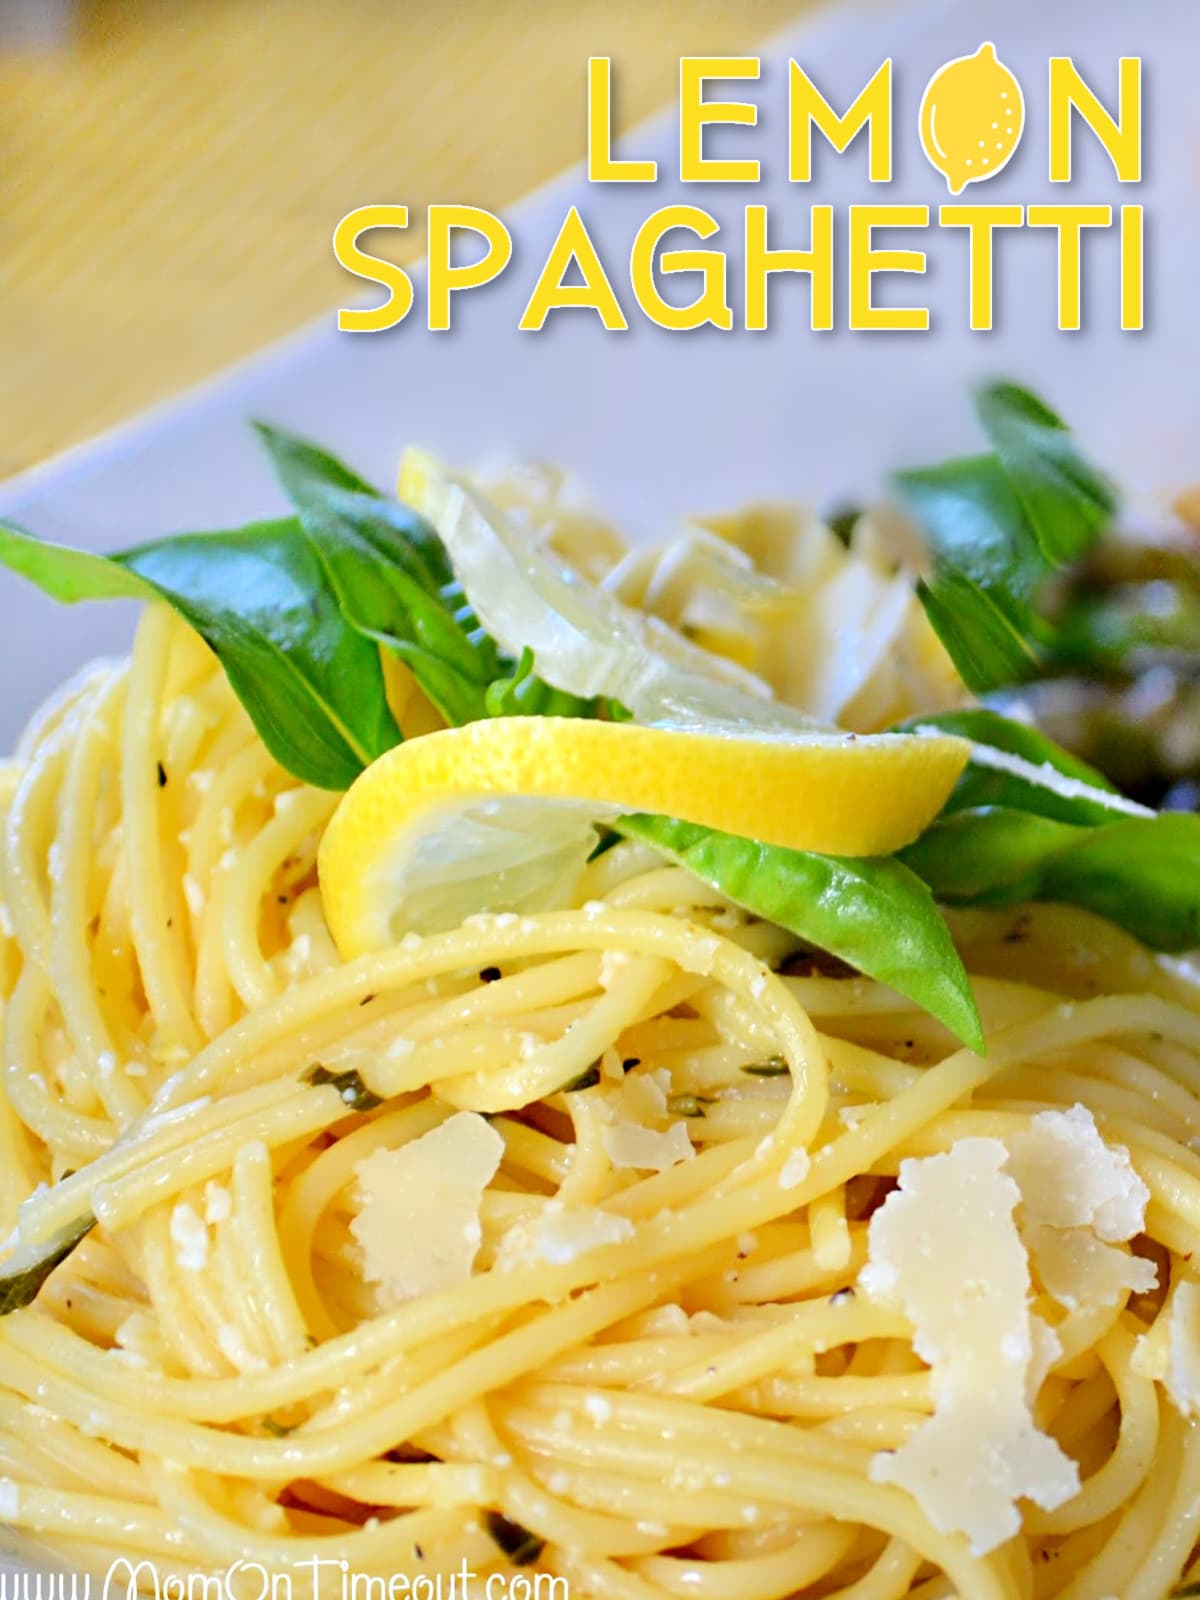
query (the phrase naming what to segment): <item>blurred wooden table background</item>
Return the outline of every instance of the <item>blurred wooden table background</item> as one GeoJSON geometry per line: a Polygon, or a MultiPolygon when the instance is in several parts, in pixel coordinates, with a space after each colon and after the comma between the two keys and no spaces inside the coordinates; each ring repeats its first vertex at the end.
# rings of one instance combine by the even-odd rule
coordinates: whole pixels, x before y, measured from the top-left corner
{"type": "Polygon", "coordinates": [[[68,32],[53,48],[0,43],[0,478],[16,472],[193,383],[335,305],[354,285],[333,261],[329,239],[339,216],[368,200],[406,203],[415,214],[435,199],[501,207],[583,156],[585,62],[590,53],[613,57],[619,125],[628,126],[674,98],[679,54],[749,53],[813,0],[359,0],[93,0],[75,5],[68,32]]]}

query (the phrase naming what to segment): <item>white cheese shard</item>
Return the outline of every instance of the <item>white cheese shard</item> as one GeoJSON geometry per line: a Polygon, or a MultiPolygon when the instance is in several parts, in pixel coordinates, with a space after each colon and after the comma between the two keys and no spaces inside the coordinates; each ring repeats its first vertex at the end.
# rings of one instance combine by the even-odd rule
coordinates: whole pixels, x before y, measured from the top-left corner
{"type": "Polygon", "coordinates": [[[480,1211],[483,1194],[498,1169],[505,1146],[500,1134],[478,1113],[460,1112],[419,1138],[397,1148],[377,1150],[357,1165],[358,1210],[349,1227],[363,1252],[364,1277],[379,1287],[381,1300],[393,1305],[469,1279],[482,1238],[480,1211]]]}
{"type": "Polygon", "coordinates": [[[1089,1109],[1078,1103],[1067,1111],[1043,1111],[1009,1141],[1009,1170],[1022,1193],[1018,1221],[1037,1276],[1046,1292],[1066,1308],[1112,1306],[1129,1293],[1145,1293],[1158,1284],[1155,1264],[1119,1247],[1144,1230],[1148,1189],[1134,1170],[1126,1147],[1105,1142],[1089,1109]]]}
{"type": "Polygon", "coordinates": [[[631,1220],[596,1207],[561,1208],[553,1210],[548,1205],[537,1225],[537,1249],[542,1258],[554,1265],[566,1264],[585,1253],[603,1246],[633,1239],[635,1231],[631,1220]]]}
{"type": "Polygon", "coordinates": [[[614,1168],[662,1171],[693,1157],[695,1153],[684,1122],[678,1120],[662,1133],[633,1123],[623,1122],[604,1130],[603,1141],[607,1155],[614,1168]]]}
{"type": "Polygon", "coordinates": [[[1060,1229],[1083,1226],[1092,1228],[1099,1239],[1112,1243],[1126,1241],[1143,1230],[1149,1191],[1133,1169],[1127,1148],[1106,1143],[1098,1131],[1092,1111],[1078,1103],[1067,1111],[1045,1111],[1034,1116],[1028,1128],[1010,1138],[1008,1169],[1020,1188],[1024,1211],[1030,1219],[1060,1229]]]}
{"type": "Polygon", "coordinates": [[[1090,1228],[1055,1229],[1039,1223],[1024,1222],[1020,1228],[1038,1277],[1048,1294],[1066,1308],[1112,1306],[1132,1293],[1147,1293],[1157,1286],[1157,1270],[1154,1263],[1099,1239],[1090,1228]]]}
{"type": "Polygon", "coordinates": [[[779,1186],[786,1191],[800,1186],[807,1178],[811,1168],[811,1162],[808,1150],[800,1146],[789,1152],[779,1173],[779,1186]]]}
{"type": "Polygon", "coordinates": [[[1169,1398],[1182,1415],[1188,1418],[1200,1417],[1200,1285],[1185,1277],[1176,1284],[1167,1315],[1168,1321],[1167,1363],[1164,1384],[1169,1398]]]}
{"type": "Polygon", "coordinates": [[[17,1482],[7,1477],[2,1477],[0,1481],[0,1521],[10,1521],[19,1516],[21,1511],[20,1498],[20,1487],[17,1482]]]}
{"type": "Polygon", "coordinates": [[[194,1207],[185,1202],[178,1202],[172,1210],[169,1227],[176,1262],[181,1269],[188,1272],[200,1272],[206,1267],[209,1255],[209,1237],[205,1223],[194,1207]]]}
{"type": "Polygon", "coordinates": [[[633,1122],[651,1122],[665,1119],[668,1114],[667,1092],[670,1087],[669,1074],[639,1073],[627,1076],[615,1097],[626,1120],[633,1122]],[[663,1076],[666,1080],[665,1087],[661,1080],[663,1076]]]}
{"type": "MultiPolygon", "coordinates": [[[[859,1280],[868,1296],[905,1314],[913,1325],[913,1349],[930,1367],[935,1412],[898,1451],[876,1455],[869,1470],[873,1481],[893,1483],[911,1493],[937,1531],[965,1533],[976,1556],[989,1552],[1020,1531],[1019,1499],[1027,1498],[1049,1511],[1079,1491],[1079,1471],[1054,1440],[1037,1430],[1026,1393],[1035,1350],[1028,1257],[1013,1217],[1021,1192],[1004,1170],[1009,1153],[998,1139],[972,1138],[958,1141],[947,1154],[901,1162],[898,1187],[875,1214],[869,1226],[869,1256],[859,1280]]],[[[1045,1340],[1038,1332],[1039,1364],[1046,1359],[1045,1340]]]]}

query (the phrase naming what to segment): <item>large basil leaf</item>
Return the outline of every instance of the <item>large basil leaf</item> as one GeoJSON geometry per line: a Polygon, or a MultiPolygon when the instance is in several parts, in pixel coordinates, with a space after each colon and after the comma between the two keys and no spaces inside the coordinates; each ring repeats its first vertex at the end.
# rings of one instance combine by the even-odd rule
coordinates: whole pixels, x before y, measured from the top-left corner
{"type": "Polygon", "coordinates": [[[643,841],[755,915],[783,927],[877,981],[889,985],[931,1013],[973,1050],[985,1049],[982,1026],[965,970],[930,892],[917,876],[893,858],[839,858],[777,847],[660,816],[639,814],[622,817],[613,826],[622,834],[643,841]]]}
{"type": "Polygon", "coordinates": [[[440,591],[436,536],[416,513],[356,486],[340,463],[289,435],[259,424],[258,430],[275,468],[335,592],[343,617],[359,634],[388,649],[410,668],[421,687],[449,723],[462,724],[485,716],[484,691],[500,669],[495,647],[486,637],[469,637],[440,591]]]}
{"type": "Polygon", "coordinates": [[[398,732],[388,706],[377,649],[346,622],[322,565],[297,522],[291,518],[253,524],[228,532],[194,533],[145,544],[107,558],[44,542],[9,524],[2,528],[0,559],[56,598],[69,602],[118,596],[165,599],[202,635],[214,650],[268,749],[291,773],[321,788],[347,788],[359,771],[398,740],[398,732]]]}
{"type": "Polygon", "coordinates": [[[281,483],[324,565],[349,624],[402,659],[447,722],[457,725],[490,716],[513,715],[598,716],[610,710],[600,699],[584,699],[552,687],[535,675],[531,652],[515,664],[502,655],[470,610],[437,533],[415,511],[381,497],[340,462],[306,441],[260,423],[256,426],[281,483]]]}
{"type": "Polygon", "coordinates": [[[1034,396],[1010,383],[991,383],[976,390],[975,406],[995,452],[896,474],[896,486],[926,534],[933,560],[933,573],[918,586],[922,603],[967,686],[978,693],[1039,675],[1054,644],[1054,630],[1039,613],[1038,602],[1046,580],[1059,567],[1083,554],[1096,540],[1115,512],[1115,495],[1105,479],[1083,460],[1062,420],[1034,396]]]}
{"type": "Polygon", "coordinates": [[[981,423],[1020,501],[1046,561],[1056,567],[1076,560],[1088,550],[1113,517],[1118,499],[1111,483],[1082,457],[1066,424],[1041,400],[1012,382],[996,381],[979,386],[974,403],[981,423]]]}
{"type": "Polygon", "coordinates": [[[955,812],[939,821],[898,857],[926,882],[940,901],[957,905],[1001,905],[1027,900],[1053,901],[1084,907],[1125,929],[1151,948],[1178,953],[1200,946],[1200,816],[1169,812],[1146,818],[1125,818],[1098,826],[1081,826],[1002,807],[955,812]]]}

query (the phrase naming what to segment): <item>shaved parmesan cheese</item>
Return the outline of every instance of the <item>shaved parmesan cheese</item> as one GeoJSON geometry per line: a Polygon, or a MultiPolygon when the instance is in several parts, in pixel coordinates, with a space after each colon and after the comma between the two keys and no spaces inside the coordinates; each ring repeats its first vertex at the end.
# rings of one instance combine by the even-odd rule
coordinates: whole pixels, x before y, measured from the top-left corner
{"type": "Polygon", "coordinates": [[[1132,1292],[1141,1294],[1157,1286],[1156,1266],[1118,1246],[1143,1231],[1149,1191],[1133,1169],[1127,1148],[1103,1140],[1090,1110],[1078,1104],[1069,1110],[1038,1113],[1027,1128],[1010,1138],[1008,1169],[1022,1191],[1018,1219],[1036,1273],[1045,1291],[1066,1308],[1111,1306],[1132,1292]]]}
{"type": "Polygon", "coordinates": [[[613,1167],[662,1171],[693,1157],[695,1153],[684,1122],[676,1121],[663,1133],[633,1123],[623,1122],[604,1130],[603,1139],[606,1152],[613,1167]]]}
{"type": "Polygon", "coordinates": [[[1052,1297],[1070,1311],[1081,1306],[1094,1308],[1115,1305],[1130,1293],[1144,1294],[1157,1287],[1157,1270],[1154,1263],[1099,1239],[1093,1230],[1085,1227],[1058,1229],[1041,1224],[1025,1222],[1021,1230],[1041,1284],[1052,1297]]]}
{"type": "MultiPolygon", "coordinates": [[[[999,1140],[975,1138],[958,1141],[947,1154],[900,1163],[899,1184],[869,1224],[869,1257],[859,1281],[869,1297],[904,1313],[913,1325],[913,1349],[930,1367],[935,1412],[898,1451],[876,1455],[869,1470],[873,1481],[893,1483],[911,1493],[937,1531],[965,1533],[976,1556],[994,1549],[1020,1531],[1019,1499],[1028,1498],[1047,1510],[1061,1505],[1079,1490],[1079,1470],[1052,1439],[1036,1429],[1026,1392],[1035,1356],[1028,1258],[1013,1217],[1021,1192],[1004,1170],[1009,1153],[999,1140]]],[[[1038,1332],[1039,1365],[1047,1359],[1046,1337],[1038,1332]]]]}
{"type": "Polygon", "coordinates": [[[638,1073],[626,1077],[620,1091],[619,1106],[628,1120],[636,1122],[663,1120],[668,1114],[667,1091],[670,1086],[670,1075],[655,1073],[638,1073]],[[665,1087],[661,1080],[664,1076],[666,1080],[665,1087]]]}
{"type": "Polygon", "coordinates": [[[363,1253],[365,1278],[379,1287],[383,1301],[394,1304],[468,1280],[482,1239],[480,1212],[483,1193],[499,1167],[505,1146],[501,1137],[481,1115],[462,1111],[417,1139],[398,1148],[377,1150],[357,1165],[358,1212],[349,1226],[363,1253]]]}
{"type": "Polygon", "coordinates": [[[545,1260],[555,1265],[568,1263],[580,1255],[605,1245],[627,1241],[634,1237],[634,1228],[629,1219],[594,1207],[552,1210],[548,1206],[537,1226],[537,1245],[539,1253],[545,1260]]]}
{"type": "Polygon", "coordinates": [[[1078,1104],[1066,1111],[1046,1111],[1034,1116],[1028,1128],[1010,1139],[1008,1169],[1020,1188],[1025,1216],[1054,1228],[1091,1227],[1099,1239],[1110,1243],[1128,1240],[1143,1230],[1149,1191],[1133,1169],[1127,1148],[1106,1143],[1098,1132],[1092,1111],[1078,1104]]]}
{"type": "Polygon", "coordinates": [[[1168,1356],[1164,1387],[1173,1404],[1184,1416],[1190,1418],[1200,1416],[1200,1286],[1190,1279],[1181,1279],[1172,1294],[1168,1317],[1168,1356]]]}

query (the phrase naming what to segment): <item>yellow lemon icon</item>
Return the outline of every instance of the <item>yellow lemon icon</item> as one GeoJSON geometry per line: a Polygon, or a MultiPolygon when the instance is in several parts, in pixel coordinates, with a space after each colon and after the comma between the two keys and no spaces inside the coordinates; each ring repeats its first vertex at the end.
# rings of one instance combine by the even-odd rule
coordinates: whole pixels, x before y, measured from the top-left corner
{"type": "Polygon", "coordinates": [[[992,178],[1008,163],[1018,144],[1024,125],[1024,102],[1018,79],[998,58],[993,43],[985,42],[973,55],[956,58],[943,65],[927,83],[920,110],[920,138],[928,161],[946,178],[951,194],[960,194],[967,184],[992,178]]]}

